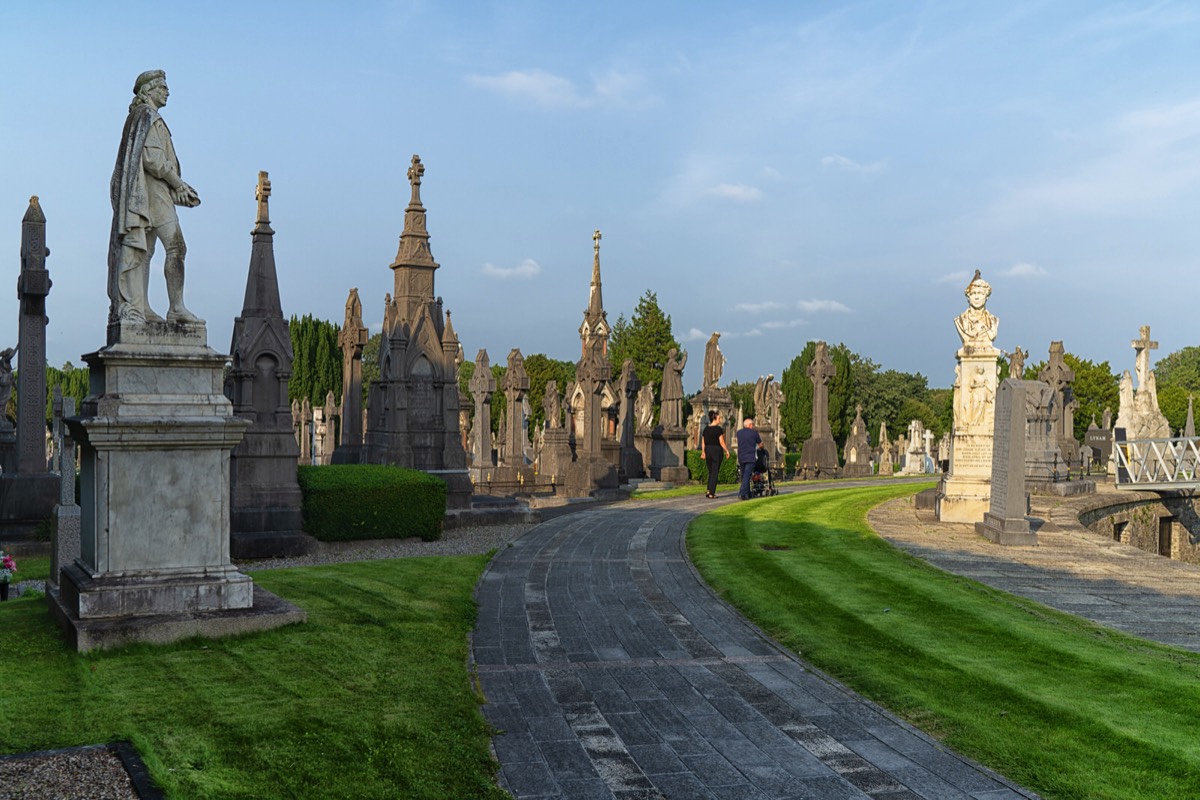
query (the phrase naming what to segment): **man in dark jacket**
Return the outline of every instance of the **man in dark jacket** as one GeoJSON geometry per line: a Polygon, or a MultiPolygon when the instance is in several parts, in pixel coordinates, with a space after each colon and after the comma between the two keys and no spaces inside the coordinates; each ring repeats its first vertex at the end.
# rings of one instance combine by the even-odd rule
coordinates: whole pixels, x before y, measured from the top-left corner
{"type": "Polygon", "coordinates": [[[750,484],[756,458],[756,451],[759,444],[762,440],[754,425],[754,418],[748,417],[743,420],[743,427],[737,431],[736,435],[738,456],[738,464],[741,475],[741,483],[739,493],[739,498],[744,500],[750,498],[750,484]]]}

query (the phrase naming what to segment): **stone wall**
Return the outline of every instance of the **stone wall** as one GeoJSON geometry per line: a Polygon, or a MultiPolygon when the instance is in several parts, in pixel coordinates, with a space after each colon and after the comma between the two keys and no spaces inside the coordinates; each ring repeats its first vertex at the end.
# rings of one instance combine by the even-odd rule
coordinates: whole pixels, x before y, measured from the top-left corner
{"type": "Polygon", "coordinates": [[[1131,495],[1129,500],[1115,502],[1110,495],[1102,499],[1097,497],[1097,503],[1081,512],[1079,521],[1090,530],[1113,540],[1177,560],[1193,564],[1200,564],[1200,517],[1197,513],[1195,498],[1176,496],[1160,496],[1154,493],[1140,492],[1131,495]]]}

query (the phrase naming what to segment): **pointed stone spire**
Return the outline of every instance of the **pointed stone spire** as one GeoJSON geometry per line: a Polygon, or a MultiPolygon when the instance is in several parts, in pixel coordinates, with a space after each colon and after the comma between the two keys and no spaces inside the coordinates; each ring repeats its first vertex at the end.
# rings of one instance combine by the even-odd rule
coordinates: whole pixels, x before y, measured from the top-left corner
{"type": "Polygon", "coordinates": [[[451,322],[451,313],[447,310],[445,313],[445,321],[442,338],[443,347],[453,347],[452,353],[457,354],[459,348],[458,339],[451,322]]]}
{"type": "Polygon", "coordinates": [[[17,472],[30,474],[47,472],[47,459],[45,443],[46,354],[46,299],[52,285],[46,265],[49,250],[46,246],[46,221],[37,196],[32,196],[22,222],[19,276],[17,282],[19,305],[18,372],[21,378],[16,388],[17,398],[17,472]]]}
{"type": "Polygon", "coordinates": [[[1189,395],[1187,416],[1183,435],[1186,437],[1196,437],[1193,411],[1193,396],[1189,395]]]}
{"type": "MultiPolygon", "coordinates": [[[[252,232],[252,250],[241,319],[253,317],[282,317],[282,313],[273,247],[274,230],[270,227],[268,202],[271,192],[271,185],[266,171],[259,171],[255,194],[257,202],[256,224],[252,232]]],[[[236,347],[238,336],[235,330],[234,342],[236,347]]]]}
{"type": "Polygon", "coordinates": [[[607,316],[603,306],[601,274],[600,269],[600,241],[603,236],[598,229],[593,233],[594,249],[594,256],[592,274],[589,290],[589,303],[584,315],[584,320],[580,328],[581,337],[587,337],[591,335],[600,336],[606,339],[611,331],[607,321],[607,316]]]}
{"type": "MultiPolygon", "coordinates": [[[[412,163],[407,173],[412,192],[410,202],[405,212],[405,220],[396,257],[391,266],[395,271],[403,267],[424,267],[435,269],[439,266],[432,257],[426,223],[426,211],[421,202],[420,193],[420,186],[425,169],[418,155],[413,154],[412,163]]],[[[427,291],[429,300],[433,298],[433,289],[431,281],[427,291]]],[[[396,295],[401,296],[409,294],[397,286],[396,295]]]]}

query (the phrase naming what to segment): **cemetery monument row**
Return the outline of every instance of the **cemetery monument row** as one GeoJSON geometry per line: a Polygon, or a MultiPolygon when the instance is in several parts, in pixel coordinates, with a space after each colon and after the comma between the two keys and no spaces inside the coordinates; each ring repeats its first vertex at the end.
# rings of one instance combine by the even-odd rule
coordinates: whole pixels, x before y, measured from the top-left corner
{"type": "Polygon", "coordinates": [[[134,641],[163,642],[194,635],[215,635],[264,629],[305,619],[305,612],[256,587],[230,561],[230,452],[241,440],[250,422],[235,416],[221,386],[226,357],[207,346],[206,326],[183,305],[184,248],[173,204],[194,208],[199,197],[181,178],[169,134],[158,113],[168,98],[164,72],[155,69],[138,77],[111,184],[114,217],[109,250],[109,320],[106,346],[83,357],[91,371],[91,391],[77,417],[66,420],[72,437],[80,446],[81,531],[79,556],[61,569],[58,591],[47,593],[47,601],[71,644],[80,651],[134,641]],[[165,244],[170,308],[166,320],[152,312],[145,298],[146,283],[155,240],[165,244]]]}

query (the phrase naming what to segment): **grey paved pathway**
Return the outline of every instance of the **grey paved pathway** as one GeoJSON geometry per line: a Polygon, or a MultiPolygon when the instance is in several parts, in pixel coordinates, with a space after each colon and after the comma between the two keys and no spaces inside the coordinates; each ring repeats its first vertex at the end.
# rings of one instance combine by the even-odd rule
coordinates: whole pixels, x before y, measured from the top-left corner
{"type": "MultiPolygon", "coordinates": [[[[867,517],[873,528],[888,541],[946,571],[952,572],[1146,639],[1200,652],[1200,565],[1171,560],[1104,537],[1083,527],[1078,521],[1079,508],[1094,502],[1094,495],[1065,499],[1033,496],[1032,516],[1047,521],[1038,531],[1038,547],[1003,547],[975,534],[972,525],[937,523],[931,511],[916,511],[910,499],[902,498],[877,506],[867,517]]],[[[1116,495],[1109,485],[1100,487],[1105,492],[1116,495]]]]}
{"type": "Polygon", "coordinates": [[[1035,797],[886,714],[780,648],[722,603],[700,582],[683,553],[686,522],[713,503],[701,499],[628,504],[569,515],[542,524],[497,555],[478,588],[479,618],[471,649],[484,694],[486,718],[501,732],[492,741],[501,766],[501,784],[517,798],[800,798],[972,798],[982,800],[1035,797]]]}

